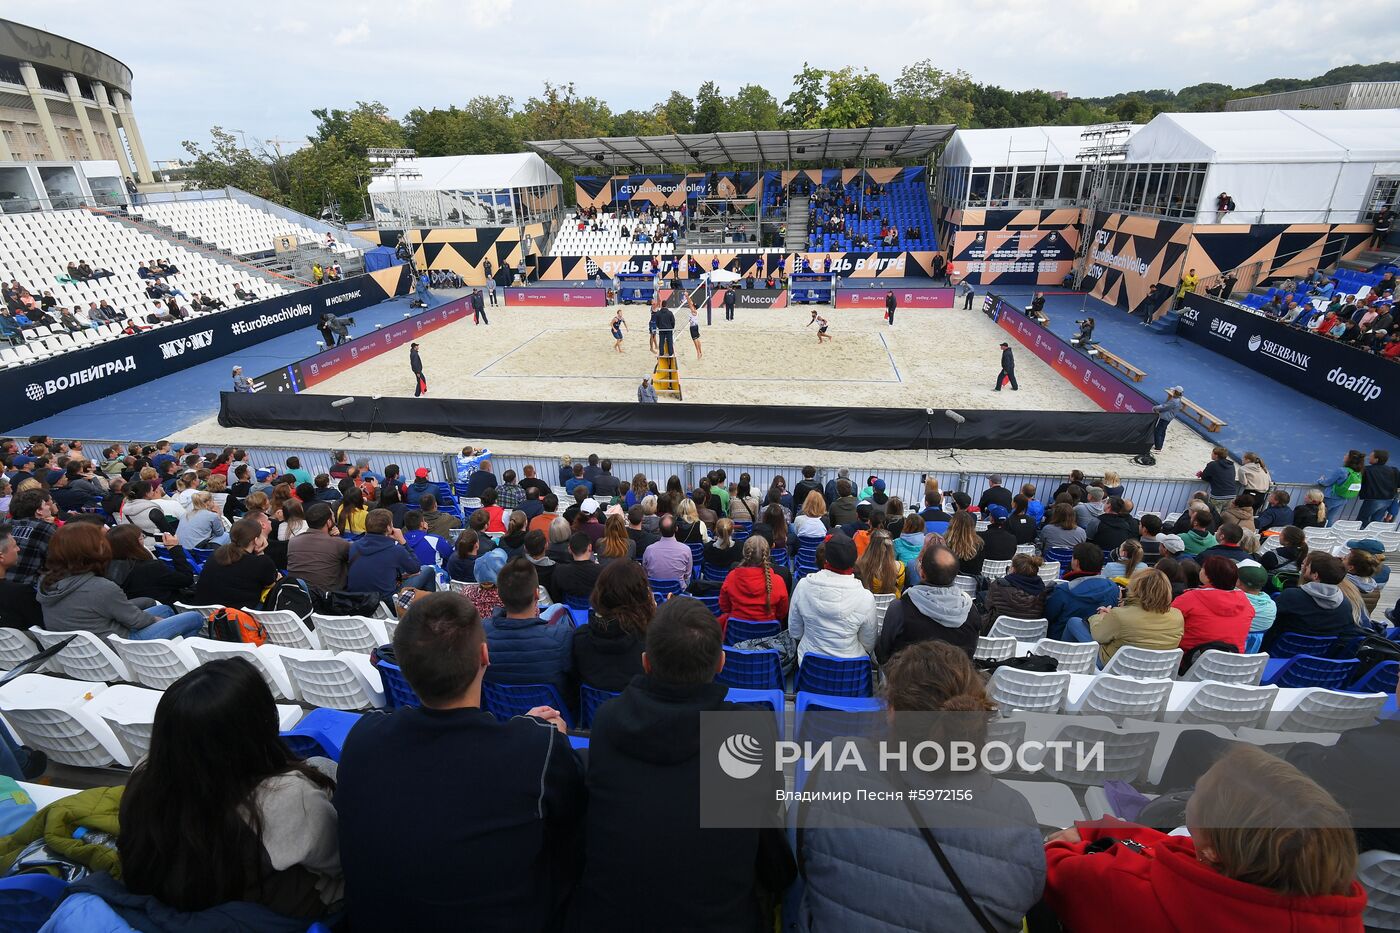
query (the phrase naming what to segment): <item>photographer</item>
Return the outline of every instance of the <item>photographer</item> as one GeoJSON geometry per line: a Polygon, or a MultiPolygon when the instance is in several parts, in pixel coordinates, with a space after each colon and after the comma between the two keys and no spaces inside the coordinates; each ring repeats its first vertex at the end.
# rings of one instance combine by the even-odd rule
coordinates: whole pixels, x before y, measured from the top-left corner
{"type": "Polygon", "coordinates": [[[1043,310],[1045,302],[1044,294],[1037,291],[1026,311],[1027,315],[1034,321],[1045,327],[1049,327],[1049,320],[1043,310]]]}
{"type": "Polygon", "coordinates": [[[323,316],[321,329],[327,340],[327,346],[339,346],[349,340],[349,327],[354,325],[354,318],[340,318],[327,311],[323,316]]]}
{"type": "Polygon", "coordinates": [[[1072,343],[1081,349],[1085,349],[1093,344],[1093,333],[1095,326],[1095,320],[1091,317],[1086,318],[1075,322],[1079,327],[1079,331],[1072,343]]]}

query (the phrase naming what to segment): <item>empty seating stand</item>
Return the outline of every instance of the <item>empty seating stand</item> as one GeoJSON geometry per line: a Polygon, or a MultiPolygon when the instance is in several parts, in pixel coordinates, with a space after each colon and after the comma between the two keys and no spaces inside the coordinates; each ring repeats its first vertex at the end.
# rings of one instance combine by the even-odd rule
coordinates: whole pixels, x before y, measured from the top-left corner
{"type": "MultiPolygon", "coordinates": [[[[231,198],[218,198],[193,201],[167,201],[142,204],[138,210],[142,216],[162,225],[237,256],[253,256],[274,251],[274,245],[279,238],[286,236],[294,237],[300,245],[324,245],[325,235],[304,224],[297,223],[231,198]]],[[[332,252],[343,254],[353,252],[356,248],[337,238],[332,252]]]]}

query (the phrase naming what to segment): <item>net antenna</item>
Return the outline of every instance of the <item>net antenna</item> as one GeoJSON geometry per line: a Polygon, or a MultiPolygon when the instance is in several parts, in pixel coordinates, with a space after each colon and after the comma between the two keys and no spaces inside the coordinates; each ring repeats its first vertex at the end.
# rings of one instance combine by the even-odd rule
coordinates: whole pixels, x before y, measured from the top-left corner
{"type": "Polygon", "coordinates": [[[1106,198],[1107,169],[1109,165],[1126,161],[1128,153],[1128,142],[1135,125],[1129,121],[1086,126],[1081,133],[1081,144],[1075,159],[1084,166],[1087,177],[1083,190],[1087,193],[1081,208],[1080,238],[1073,270],[1073,288],[1080,289],[1090,270],[1095,220],[1100,207],[1106,198]]]}

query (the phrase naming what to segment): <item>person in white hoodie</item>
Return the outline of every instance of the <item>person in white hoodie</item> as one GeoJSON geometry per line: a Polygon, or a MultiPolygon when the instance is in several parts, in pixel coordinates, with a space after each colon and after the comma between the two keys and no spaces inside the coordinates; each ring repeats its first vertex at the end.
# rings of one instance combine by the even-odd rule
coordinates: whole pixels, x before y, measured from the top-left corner
{"type": "Polygon", "coordinates": [[[788,629],[797,646],[799,663],[809,652],[840,658],[868,656],[874,649],[877,629],[874,597],[853,574],[857,554],[854,542],[843,534],[835,534],[823,544],[823,569],[802,579],[794,590],[789,608],[788,629]]]}

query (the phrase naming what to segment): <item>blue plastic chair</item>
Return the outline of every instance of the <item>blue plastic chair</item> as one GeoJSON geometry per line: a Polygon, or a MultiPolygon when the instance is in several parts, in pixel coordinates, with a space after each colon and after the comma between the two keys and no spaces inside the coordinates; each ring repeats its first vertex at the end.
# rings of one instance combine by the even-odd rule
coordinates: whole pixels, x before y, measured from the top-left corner
{"type": "Polygon", "coordinates": [[[606,701],[620,695],[621,692],[607,691],[584,684],[580,689],[580,728],[590,728],[597,709],[606,701]]]}
{"type": "Polygon", "coordinates": [[[292,728],[282,733],[281,738],[293,753],[302,757],[323,756],[339,762],[344,742],[349,732],[362,714],[330,709],[318,708],[313,710],[292,728]]]}
{"type": "Polygon", "coordinates": [[[785,696],[781,690],[758,690],[730,687],[725,699],[732,703],[767,707],[773,711],[775,715],[778,739],[782,739],[784,735],[783,715],[785,708],[785,696]]]}
{"type": "Polygon", "coordinates": [[[733,521],[734,529],[733,537],[736,542],[742,542],[752,535],[752,522],[748,521],[741,522],[739,521],[733,521]]]}
{"type": "Polygon", "coordinates": [[[515,716],[524,714],[534,707],[548,706],[560,712],[566,724],[572,727],[573,723],[572,715],[556,687],[551,684],[537,684],[515,685],[485,682],[483,686],[483,706],[499,720],[506,721],[515,716]]]}
{"type": "Polygon", "coordinates": [[[789,563],[789,554],[785,548],[776,548],[770,552],[770,560],[773,566],[778,567],[787,567],[789,563]]]}
{"type": "Polygon", "coordinates": [[[1262,646],[1263,639],[1265,632],[1251,632],[1246,636],[1245,653],[1249,654],[1258,653],[1262,646]]]}
{"type": "Polygon", "coordinates": [[[1388,660],[1375,665],[1372,669],[1352,683],[1346,690],[1355,692],[1396,694],[1397,684],[1400,679],[1400,661],[1394,660],[1388,660]]]}
{"type": "Polygon", "coordinates": [[[421,707],[421,701],[407,681],[399,667],[387,661],[378,660],[375,666],[380,672],[386,696],[386,708],[392,709],[402,707],[421,707]]]}
{"type": "Polygon", "coordinates": [[[563,600],[564,604],[570,609],[577,609],[587,611],[591,608],[590,596],[566,595],[563,600]]]}
{"type": "Polygon", "coordinates": [[[723,648],[725,655],[725,666],[716,678],[717,682],[733,687],[760,690],[781,690],[783,686],[783,676],[779,652],[775,649],[755,650],[740,649],[728,646],[723,648]]]}
{"type": "Polygon", "coordinates": [[[589,738],[581,736],[571,735],[568,738],[571,748],[575,750],[587,750],[589,747],[589,738]]]}
{"type": "Polygon", "coordinates": [[[1073,557],[1073,550],[1070,548],[1058,548],[1052,547],[1046,549],[1043,555],[1045,562],[1059,562],[1060,566],[1060,577],[1063,578],[1070,570],[1073,557]]]}
{"type": "Polygon", "coordinates": [[[762,621],[754,621],[731,617],[726,624],[725,644],[730,645],[756,638],[768,637],[779,634],[782,630],[782,624],[776,620],[762,621]]]}
{"type": "MultiPolygon", "coordinates": [[[[860,697],[838,696],[799,691],[796,695],[795,707],[794,732],[800,739],[816,740],[804,733],[804,725],[810,725],[810,720],[806,720],[807,712],[830,711],[854,714],[840,717],[841,721],[850,721],[853,727],[845,734],[862,734],[877,723],[884,707],[882,701],[873,697],[860,697]],[[867,714],[858,718],[855,714],[867,714]]],[[[830,728],[821,730],[826,738],[832,737],[827,732],[835,734],[830,728]]],[[[837,717],[829,717],[835,722],[837,717]]]]}
{"type": "Polygon", "coordinates": [[[666,581],[649,579],[648,583],[658,603],[662,602],[671,595],[675,595],[681,593],[681,585],[679,581],[666,581]]]}
{"type": "Polygon", "coordinates": [[[726,580],[732,568],[719,568],[706,564],[701,564],[701,578],[708,581],[722,583],[726,580]]]}
{"type": "Polygon", "coordinates": [[[709,611],[717,618],[721,613],[718,594],[712,594],[708,595],[696,595],[692,597],[704,604],[709,611]]]}
{"type": "Polygon", "coordinates": [[[191,548],[186,550],[186,554],[191,564],[195,567],[196,571],[200,571],[214,553],[214,549],[207,549],[191,548]]]}
{"type": "Polygon", "coordinates": [[[68,886],[66,882],[47,874],[36,873],[0,878],[0,929],[8,933],[27,933],[39,930],[49,918],[68,886]]]}
{"type": "Polygon", "coordinates": [[[1261,684],[1288,688],[1317,687],[1332,689],[1342,689],[1352,678],[1360,662],[1356,659],[1334,659],[1305,655],[1297,655],[1289,659],[1279,668],[1266,676],[1261,684]]]}
{"type": "Polygon", "coordinates": [[[566,607],[570,618],[573,624],[576,628],[589,624],[591,618],[589,609],[585,608],[566,607]]]}
{"type": "Polygon", "coordinates": [[[799,663],[796,681],[796,690],[836,696],[857,697],[869,697],[873,692],[869,657],[839,658],[812,653],[808,653],[799,663]]]}
{"type": "Polygon", "coordinates": [[[1275,641],[1268,652],[1273,659],[1290,658],[1301,655],[1325,656],[1337,640],[1337,636],[1323,635],[1308,635],[1295,632],[1286,632],[1275,641]]]}

